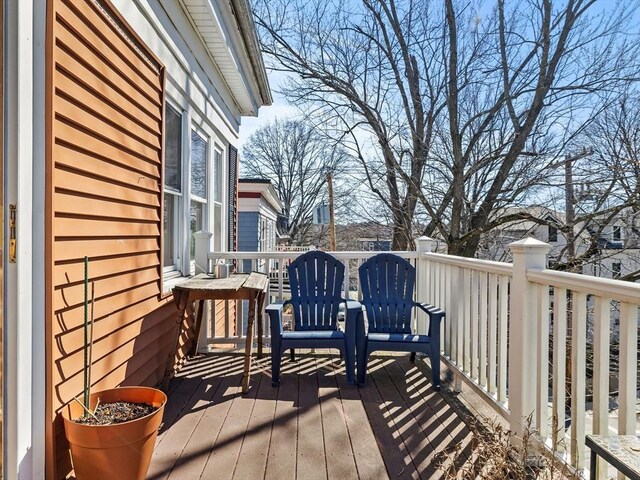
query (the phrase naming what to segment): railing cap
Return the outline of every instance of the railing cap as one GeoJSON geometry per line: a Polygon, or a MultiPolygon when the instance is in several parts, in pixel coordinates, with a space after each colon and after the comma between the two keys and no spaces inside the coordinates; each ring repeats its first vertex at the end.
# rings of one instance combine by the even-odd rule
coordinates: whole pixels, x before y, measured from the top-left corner
{"type": "Polygon", "coordinates": [[[541,253],[545,254],[549,252],[552,247],[550,244],[543,242],[531,237],[527,237],[527,238],[513,242],[508,244],[509,250],[513,253],[523,253],[527,252],[536,253],[541,253]]]}
{"type": "Polygon", "coordinates": [[[194,233],[193,232],[193,237],[196,239],[210,239],[213,235],[213,234],[207,231],[202,230],[194,233]]]}
{"type": "Polygon", "coordinates": [[[415,239],[416,246],[416,250],[423,253],[432,252],[434,239],[426,236],[421,236],[415,239]]]}

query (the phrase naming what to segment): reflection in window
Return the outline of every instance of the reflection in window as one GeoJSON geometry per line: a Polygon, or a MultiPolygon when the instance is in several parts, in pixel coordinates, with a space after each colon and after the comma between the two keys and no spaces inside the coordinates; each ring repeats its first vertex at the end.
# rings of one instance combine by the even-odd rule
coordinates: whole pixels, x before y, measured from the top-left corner
{"type": "Polygon", "coordinates": [[[164,188],[163,235],[163,266],[169,270],[176,270],[180,268],[178,243],[179,233],[179,214],[182,196],[182,115],[167,104],[165,116],[164,146],[165,150],[164,172],[165,180],[164,188]]]}
{"type": "Polygon", "coordinates": [[[206,228],[205,221],[207,198],[207,141],[194,131],[191,131],[191,191],[190,214],[190,254],[193,261],[195,254],[195,241],[193,234],[206,228]]]}

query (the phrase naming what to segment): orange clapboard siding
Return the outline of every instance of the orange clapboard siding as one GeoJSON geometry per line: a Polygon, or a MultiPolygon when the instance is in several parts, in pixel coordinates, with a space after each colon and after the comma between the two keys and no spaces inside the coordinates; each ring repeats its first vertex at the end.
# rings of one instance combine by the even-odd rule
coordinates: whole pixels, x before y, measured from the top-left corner
{"type": "MultiPolygon", "coordinates": [[[[53,146],[54,155],[57,159],[57,166],[66,167],[67,171],[93,175],[97,178],[117,184],[130,187],[135,186],[138,190],[147,191],[152,194],[157,193],[157,189],[160,182],[160,172],[151,167],[152,172],[146,172],[135,169],[129,164],[123,163],[116,160],[99,157],[79,147],[65,143],[59,139],[59,143],[53,146]],[[98,166],[100,171],[94,172],[86,171],[87,165],[98,166]]],[[[112,194],[107,197],[112,199],[112,194]]],[[[144,166],[151,165],[145,163],[144,166]]],[[[77,191],[77,185],[74,190],[77,191]]]]}
{"type": "MultiPolygon", "coordinates": [[[[142,317],[149,312],[149,308],[158,306],[158,302],[155,297],[157,289],[154,284],[136,286],[108,297],[108,301],[96,301],[94,307],[95,329],[103,318],[108,318],[111,325],[115,328],[142,317]],[[142,306],[137,305],[147,300],[155,300],[156,303],[146,304],[142,306]]],[[[54,326],[53,333],[55,340],[65,347],[64,352],[72,351],[82,347],[82,343],[78,344],[63,345],[64,336],[75,329],[81,329],[83,324],[83,305],[62,306],[54,312],[56,319],[54,326]]],[[[64,295],[58,295],[57,298],[62,299],[64,295]]],[[[82,340],[78,336],[75,341],[82,340]]]]}
{"type": "Polygon", "coordinates": [[[65,26],[65,30],[69,30],[75,37],[85,45],[105,64],[109,65],[126,81],[131,83],[139,88],[142,94],[161,105],[161,96],[162,90],[153,85],[153,81],[148,81],[147,75],[152,78],[157,76],[149,69],[140,67],[145,63],[138,60],[136,67],[126,60],[127,56],[121,53],[119,49],[125,47],[128,55],[133,56],[134,52],[127,48],[122,40],[116,45],[112,45],[108,40],[107,36],[92,28],[92,24],[86,24],[89,20],[78,14],[77,10],[70,8],[62,2],[57,12],[57,20],[65,26]],[[94,45],[100,45],[99,49],[94,45]]]}
{"type": "Polygon", "coordinates": [[[132,137],[126,126],[114,126],[112,121],[107,122],[93,113],[93,110],[98,110],[99,108],[94,109],[86,104],[92,100],[79,95],[72,102],[68,100],[65,93],[64,96],[58,95],[54,106],[57,117],[65,119],[67,123],[79,126],[90,134],[107,143],[116,144],[124,148],[132,154],[150,162],[158,162],[160,150],[158,141],[155,147],[150,146],[132,137]]]}
{"type": "Polygon", "coordinates": [[[53,233],[57,237],[62,237],[69,233],[85,237],[99,234],[100,237],[119,237],[124,235],[145,236],[159,236],[159,222],[144,223],[136,221],[128,222],[123,222],[113,221],[109,219],[83,218],[69,218],[57,216],[53,233]]]}
{"type": "Polygon", "coordinates": [[[66,45],[61,40],[56,42],[57,50],[55,69],[64,72],[77,79],[85,80],[87,84],[102,92],[111,92],[123,98],[122,106],[126,108],[126,101],[141,114],[147,116],[146,120],[154,123],[161,115],[162,108],[156,105],[143,95],[134,87],[120,79],[109,76],[107,68],[99,68],[99,65],[91,64],[89,59],[85,58],[66,45]]]}
{"type": "Polygon", "coordinates": [[[57,87],[57,93],[68,101],[75,102],[82,100],[92,102],[93,114],[117,126],[127,122],[130,128],[126,133],[137,139],[157,148],[160,141],[160,135],[151,128],[132,121],[131,116],[117,108],[110,101],[105,102],[103,97],[83,84],[68,76],[62,71],[55,72],[55,80],[57,87]]]}
{"type": "MultiPolygon", "coordinates": [[[[92,281],[89,289],[91,292],[92,284],[95,297],[94,313],[97,318],[110,313],[112,308],[110,299],[114,296],[121,293],[130,292],[130,285],[143,285],[157,283],[160,279],[157,266],[148,268],[125,274],[105,278],[92,281]],[[108,301],[100,303],[101,298],[108,301]]],[[[54,297],[55,304],[69,306],[59,311],[66,311],[76,308],[83,308],[84,288],[84,284],[80,283],[64,287],[55,290],[54,297]]]]}
{"type": "MultiPolygon", "coordinates": [[[[120,33],[115,26],[110,24],[107,29],[94,30],[94,33],[104,39],[105,43],[110,45],[110,50],[119,57],[136,71],[140,73],[140,78],[145,81],[162,96],[163,92],[163,88],[158,80],[158,74],[143,60],[137,54],[137,53],[130,43],[124,41],[120,33]]],[[[91,26],[102,21],[98,13],[98,6],[94,3],[88,3],[83,0],[66,0],[63,5],[63,9],[67,7],[76,15],[81,18],[84,23],[91,26]]]]}
{"type": "Polygon", "coordinates": [[[160,245],[158,238],[141,238],[89,239],[68,237],[63,240],[56,240],[54,247],[54,256],[57,261],[66,261],[78,259],[81,252],[91,258],[110,257],[124,257],[139,253],[158,252],[160,245]]]}
{"type": "MultiPolygon", "coordinates": [[[[95,297],[93,310],[94,336],[92,375],[93,388],[101,389],[128,384],[155,385],[161,380],[176,341],[176,310],[171,296],[162,296],[161,233],[164,68],[107,0],[50,0],[48,4],[47,57],[47,259],[47,404],[47,478],[62,479],[70,473],[68,448],[59,414],[63,406],[83,391],[84,255],[90,257],[89,274],[95,297]]],[[[185,356],[181,349],[176,358],[185,356]]]]}
{"type": "Polygon", "coordinates": [[[83,194],[88,193],[120,201],[140,204],[142,208],[147,208],[150,206],[159,207],[160,200],[156,193],[149,192],[148,190],[139,190],[135,188],[135,184],[125,185],[119,184],[101,176],[95,176],[89,172],[82,171],[68,170],[65,168],[56,168],[57,183],[56,188],[83,194]]]}
{"type": "Polygon", "coordinates": [[[65,21],[58,23],[56,39],[56,44],[58,45],[79,62],[97,74],[107,78],[115,87],[127,93],[142,107],[147,110],[150,114],[154,115],[162,110],[161,96],[157,95],[151,96],[142,91],[136,83],[137,77],[131,78],[127,78],[125,72],[121,72],[117,68],[110,60],[100,53],[98,49],[88,47],[85,42],[81,41],[79,33],[71,30],[65,21]]]}
{"type": "MultiPolygon", "coordinates": [[[[115,262],[110,258],[92,260],[90,267],[90,274],[92,279],[99,279],[125,273],[136,270],[159,264],[159,258],[156,252],[148,253],[142,253],[135,253],[128,255],[126,262],[119,261],[115,262]]],[[[64,288],[65,285],[78,284],[82,283],[84,279],[84,264],[82,258],[77,258],[68,261],[60,262],[54,266],[53,277],[54,284],[59,288],[64,288]]],[[[120,258],[124,258],[123,254],[120,258]]]]}
{"type": "MultiPolygon", "coordinates": [[[[86,131],[79,125],[70,125],[61,118],[55,120],[54,128],[57,132],[57,136],[56,141],[81,151],[88,151],[93,152],[96,157],[108,158],[112,162],[124,165],[131,165],[132,169],[147,173],[152,176],[156,175],[159,161],[144,159],[132,154],[128,151],[108,143],[86,131]]],[[[98,169],[95,174],[100,174],[98,169]]],[[[59,160],[63,161],[64,157],[59,160]]]]}
{"type": "Polygon", "coordinates": [[[94,212],[99,213],[108,212],[111,218],[127,219],[134,217],[142,221],[148,221],[159,222],[159,209],[156,207],[142,208],[138,205],[115,202],[101,198],[92,198],[82,197],[72,192],[66,192],[64,193],[56,193],[54,200],[59,206],[59,212],[69,215],[82,215],[83,212],[86,213],[94,212]]]}

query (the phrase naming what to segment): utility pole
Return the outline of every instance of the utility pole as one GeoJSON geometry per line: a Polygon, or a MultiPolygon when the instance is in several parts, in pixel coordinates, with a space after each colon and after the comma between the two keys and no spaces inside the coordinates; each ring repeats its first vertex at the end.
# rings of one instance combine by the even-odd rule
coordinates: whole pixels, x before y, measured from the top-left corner
{"type": "MultiPolygon", "coordinates": [[[[567,244],[566,251],[566,256],[569,272],[575,272],[577,269],[573,262],[575,258],[575,240],[574,225],[575,221],[573,175],[573,162],[592,154],[592,150],[583,148],[581,152],[571,155],[565,155],[564,165],[565,169],[565,206],[566,240],[567,244]]],[[[566,363],[566,380],[568,386],[572,383],[572,337],[573,315],[573,292],[567,291],[567,324],[566,363]]],[[[569,406],[571,401],[571,390],[568,390],[568,394],[566,398],[569,406]]]]}
{"type": "Polygon", "coordinates": [[[572,166],[574,160],[581,157],[565,155],[565,170],[565,222],[567,226],[566,238],[567,246],[567,261],[570,265],[570,271],[574,271],[574,267],[571,263],[575,257],[575,246],[574,223],[575,219],[574,206],[573,171],[572,166]]]}
{"type": "Polygon", "coordinates": [[[575,235],[574,231],[575,215],[574,205],[575,199],[573,181],[573,162],[589,155],[593,153],[591,149],[583,148],[581,152],[571,155],[565,155],[564,165],[565,169],[565,222],[567,227],[566,238],[567,245],[566,252],[567,263],[569,264],[569,271],[574,272],[577,268],[572,263],[575,257],[575,235]]]}
{"type": "Polygon", "coordinates": [[[334,205],[333,191],[332,180],[332,173],[329,171],[327,174],[328,191],[329,201],[329,229],[330,251],[336,251],[337,247],[336,246],[335,228],[334,205]]]}

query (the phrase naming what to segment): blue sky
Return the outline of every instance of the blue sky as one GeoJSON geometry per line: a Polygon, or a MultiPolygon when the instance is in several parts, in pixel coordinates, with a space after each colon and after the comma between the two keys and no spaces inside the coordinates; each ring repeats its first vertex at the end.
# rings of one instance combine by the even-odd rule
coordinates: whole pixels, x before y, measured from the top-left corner
{"type": "Polygon", "coordinates": [[[271,122],[277,118],[281,119],[294,117],[298,115],[298,111],[296,107],[289,104],[285,98],[277,92],[281,83],[287,78],[287,73],[269,71],[268,76],[273,98],[273,105],[260,108],[258,117],[243,117],[240,129],[239,148],[240,150],[251,134],[259,128],[271,122]]]}

